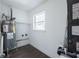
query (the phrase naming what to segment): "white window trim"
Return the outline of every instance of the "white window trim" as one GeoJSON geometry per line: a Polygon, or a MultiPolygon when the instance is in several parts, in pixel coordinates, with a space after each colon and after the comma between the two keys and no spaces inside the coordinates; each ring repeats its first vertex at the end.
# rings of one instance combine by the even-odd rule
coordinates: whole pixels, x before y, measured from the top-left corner
{"type": "Polygon", "coordinates": [[[46,12],[44,11],[37,13],[34,15],[33,16],[33,31],[41,31],[46,32],[46,12]],[[44,30],[38,29],[37,30],[34,26],[34,21],[35,23],[34,18],[35,16],[41,14],[41,13],[45,13],[45,21],[39,21],[41,22],[45,22],[45,28],[44,26],[45,29],[44,30]]]}

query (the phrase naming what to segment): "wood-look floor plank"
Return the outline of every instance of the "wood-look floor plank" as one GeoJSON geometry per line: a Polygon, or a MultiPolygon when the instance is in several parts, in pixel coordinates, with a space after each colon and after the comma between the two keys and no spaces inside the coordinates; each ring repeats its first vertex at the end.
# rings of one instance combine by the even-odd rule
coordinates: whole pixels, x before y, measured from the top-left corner
{"type": "Polygon", "coordinates": [[[9,58],[50,58],[48,56],[38,50],[32,46],[30,45],[26,45],[28,46],[21,47],[17,49],[13,50],[10,52],[9,53],[9,58]]]}

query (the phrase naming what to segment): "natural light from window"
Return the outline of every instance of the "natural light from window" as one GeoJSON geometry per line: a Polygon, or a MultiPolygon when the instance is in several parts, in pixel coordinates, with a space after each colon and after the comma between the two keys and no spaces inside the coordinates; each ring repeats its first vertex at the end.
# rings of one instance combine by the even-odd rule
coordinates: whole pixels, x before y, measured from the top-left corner
{"type": "Polygon", "coordinates": [[[44,32],[45,28],[45,11],[41,11],[43,12],[38,13],[33,16],[33,30],[43,30],[44,32]]]}

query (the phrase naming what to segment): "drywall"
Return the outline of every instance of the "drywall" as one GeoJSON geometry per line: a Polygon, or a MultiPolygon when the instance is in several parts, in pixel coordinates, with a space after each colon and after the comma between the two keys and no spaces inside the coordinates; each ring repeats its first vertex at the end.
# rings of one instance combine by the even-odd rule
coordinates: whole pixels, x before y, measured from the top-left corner
{"type": "Polygon", "coordinates": [[[17,22],[16,23],[16,40],[22,40],[18,42],[17,43],[17,47],[23,46],[27,44],[29,44],[29,27],[30,25],[25,23],[17,22]],[[26,37],[25,35],[26,33],[27,35],[26,37]],[[23,34],[25,36],[22,37],[23,34]]]}
{"type": "Polygon", "coordinates": [[[24,39],[28,38],[29,36],[29,25],[25,23],[16,22],[16,34],[17,32],[16,37],[17,40],[24,39]],[[25,34],[28,34],[26,37],[25,34]],[[24,35],[23,37],[21,36],[24,35]]]}
{"type": "Polygon", "coordinates": [[[31,35],[30,40],[32,45],[44,53],[51,57],[58,57],[57,53],[57,49],[59,46],[60,45],[64,44],[63,43],[65,32],[66,27],[67,15],[67,5],[66,0],[48,0],[48,2],[44,3],[46,4],[41,5],[35,9],[34,9],[30,12],[30,16],[29,16],[31,24],[31,28],[32,30],[32,25],[33,27],[32,22],[33,18],[32,20],[33,15],[41,11],[46,11],[46,31],[39,31],[31,30],[30,32],[31,35]]]}
{"type": "Polygon", "coordinates": [[[30,27],[29,23],[28,16],[26,11],[23,11],[13,7],[13,17],[17,18],[16,19],[15,22],[16,20],[16,40],[22,40],[18,42],[17,43],[17,47],[23,46],[24,45],[29,44],[29,38],[28,40],[29,37],[29,25],[30,27]],[[28,34],[28,36],[25,36],[25,34],[28,34]],[[23,37],[21,36],[24,35],[23,37]],[[25,40],[26,38],[27,40],[25,40]]]}
{"type": "Polygon", "coordinates": [[[13,8],[13,17],[16,17],[16,21],[15,19],[16,22],[25,23],[29,23],[28,16],[27,12],[13,7],[12,10],[13,8]]]}

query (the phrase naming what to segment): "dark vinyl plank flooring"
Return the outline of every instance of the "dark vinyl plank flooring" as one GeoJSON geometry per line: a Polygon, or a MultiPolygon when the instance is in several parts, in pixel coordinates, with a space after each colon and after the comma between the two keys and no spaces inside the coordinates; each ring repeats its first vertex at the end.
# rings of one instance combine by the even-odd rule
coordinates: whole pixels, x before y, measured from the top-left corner
{"type": "Polygon", "coordinates": [[[11,51],[10,53],[9,51],[9,58],[50,58],[48,56],[38,50],[32,46],[30,45],[26,45],[28,46],[21,47],[11,51]]]}

